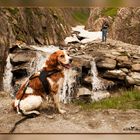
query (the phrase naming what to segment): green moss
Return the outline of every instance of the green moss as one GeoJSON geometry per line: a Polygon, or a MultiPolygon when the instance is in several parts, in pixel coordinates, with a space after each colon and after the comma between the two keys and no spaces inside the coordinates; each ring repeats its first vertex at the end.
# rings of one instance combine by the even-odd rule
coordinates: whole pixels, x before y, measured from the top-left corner
{"type": "Polygon", "coordinates": [[[72,15],[74,19],[78,22],[82,24],[85,24],[89,16],[89,14],[85,12],[79,11],[75,11],[72,15]]]}
{"type": "Polygon", "coordinates": [[[95,109],[124,109],[122,110],[131,109],[140,109],[140,91],[134,90],[130,90],[128,91],[121,91],[120,93],[121,95],[116,97],[112,97],[105,99],[102,100],[97,102],[86,104],[82,102],[79,101],[75,103],[79,105],[83,108],[82,109],[88,110],[95,109]]]}
{"type": "Polygon", "coordinates": [[[19,11],[19,9],[17,8],[7,8],[7,9],[12,15],[16,15],[19,11]]]}
{"type": "Polygon", "coordinates": [[[26,14],[30,17],[31,17],[32,13],[32,9],[30,8],[25,8],[25,10],[24,10],[26,14]]]}
{"type": "Polygon", "coordinates": [[[101,13],[103,17],[104,16],[109,16],[114,17],[118,14],[117,13],[118,8],[104,8],[101,13]]]}
{"type": "Polygon", "coordinates": [[[25,38],[23,34],[18,34],[16,37],[17,40],[22,41],[24,42],[25,40],[25,38]]]}
{"type": "MultiPolygon", "coordinates": [[[[30,25],[34,24],[33,19],[33,15],[32,11],[34,11],[30,8],[25,8],[24,11],[27,16],[25,17],[28,19],[26,19],[29,25],[30,25]]],[[[32,26],[31,25],[31,27],[32,27],[32,26]]]]}
{"type": "Polygon", "coordinates": [[[129,56],[130,54],[126,51],[122,52],[121,51],[121,56],[129,56]]]}

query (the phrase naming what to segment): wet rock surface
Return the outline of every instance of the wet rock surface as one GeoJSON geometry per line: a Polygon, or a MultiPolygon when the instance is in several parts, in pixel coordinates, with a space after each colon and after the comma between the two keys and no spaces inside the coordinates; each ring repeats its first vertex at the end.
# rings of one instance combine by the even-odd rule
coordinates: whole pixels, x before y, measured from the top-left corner
{"type": "Polygon", "coordinates": [[[129,84],[131,84],[140,85],[140,73],[136,72],[131,72],[130,74],[129,72],[129,77],[128,75],[126,79],[129,84]]]}
{"type": "Polygon", "coordinates": [[[133,64],[132,67],[132,71],[136,71],[140,72],[140,64],[133,64]]]}
{"type": "Polygon", "coordinates": [[[17,66],[15,65],[19,65],[30,61],[31,59],[31,58],[35,57],[35,53],[28,50],[29,51],[24,51],[24,50],[20,52],[13,53],[10,55],[11,63],[11,64],[17,66]]]}
{"type": "Polygon", "coordinates": [[[103,75],[103,77],[107,78],[111,78],[123,80],[125,79],[126,75],[123,71],[119,70],[110,70],[106,71],[103,75]]]}
{"type": "Polygon", "coordinates": [[[98,68],[109,69],[114,69],[116,66],[116,60],[108,58],[104,58],[100,60],[98,60],[97,65],[98,68]]]}

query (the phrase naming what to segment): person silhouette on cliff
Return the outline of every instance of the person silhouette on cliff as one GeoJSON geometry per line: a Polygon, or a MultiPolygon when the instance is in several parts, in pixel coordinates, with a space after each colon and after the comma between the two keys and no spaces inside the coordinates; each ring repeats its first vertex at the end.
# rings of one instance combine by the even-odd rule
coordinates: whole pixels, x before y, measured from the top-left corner
{"type": "Polygon", "coordinates": [[[102,42],[106,42],[107,38],[107,34],[109,26],[108,22],[106,21],[104,21],[102,25],[101,32],[102,30],[102,42]]]}

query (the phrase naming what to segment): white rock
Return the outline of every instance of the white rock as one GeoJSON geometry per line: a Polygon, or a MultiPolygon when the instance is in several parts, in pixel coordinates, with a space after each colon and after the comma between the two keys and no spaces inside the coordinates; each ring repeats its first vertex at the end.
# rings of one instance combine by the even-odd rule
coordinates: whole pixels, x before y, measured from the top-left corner
{"type": "Polygon", "coordinates": [[[98,101],[102,99],[110,97],[110,93],[107,91],[106,90],[102,91],[101,90],[99,91],[93,92],[93,94],[91,96],[93,102],[96,101],[98,101]]]}
{"type": "Polygon", "coordinates": [[[85,95],[91,95],[92,92],[88,89],[86,88],[79,88],[79,90],[77,94],[77,97],[85,95]]]}

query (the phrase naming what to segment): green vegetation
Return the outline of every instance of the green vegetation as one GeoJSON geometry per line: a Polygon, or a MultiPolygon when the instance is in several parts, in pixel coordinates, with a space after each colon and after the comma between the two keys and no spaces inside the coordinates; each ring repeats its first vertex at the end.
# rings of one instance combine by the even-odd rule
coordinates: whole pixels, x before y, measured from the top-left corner
{"type": "Polygon", "coordinates": [[[79,101],[75,103],[79,105],[83,108],[82,109],[86,110],[97,109],[124,109],[122,110],[131,109],[140,109],[140,91],[134,90],[130,90],[128,91],[120,91],[120,95],[116,97],[114,97],[116,96],[105,99],[102,100],[97,102],[86,104],[82,102],[79,101]]]}
{"type": "Polygon", "coordinates": [[[89,13],[84,12],[80,11],[75,11],[72,15],[74,19],[78,22],[82,24],[85,24],[89,16],[89,13]]]}
{"type": "Polygon", "coordinates": [[[129,53],[126,51],[120,53],[122,54],[120,55],[125,56],[129,56],[129,53]]]}
{"type": "Polygon", "coordinates": [[[118,14],[117,13],[118,8],[104,8],[101,13],[103,17],[104,16],[109,16],[114,17],[118,14]]]}
{"type": "Polygon", "coordinates": [[[24,10],[27,15],[28,17],[29,15],[29,19],[32,15],[32,9],[30,8],[25,8],[24,10]]]}
{"type": "Polygon", "coordinates": [[[24,42],[25,40],[24,34],[21,33],[17,35],[16,38],[16,39],[24,42]]]}
{"type": "Polygon", "coordinates": [[[34,24],[33,17],[33,12],[32,14],[33,10],[34,9],[29,8],[25,8],[24,11],[27,17],[27,19],[26,19],[29,25],[30,25],[34,24]]]}
{"type": "Polygon", "coordinates": [[[12,15],[16,15],[19,11],[19,9],[17,8],[7,8],[7,9],[12,15]]]}

